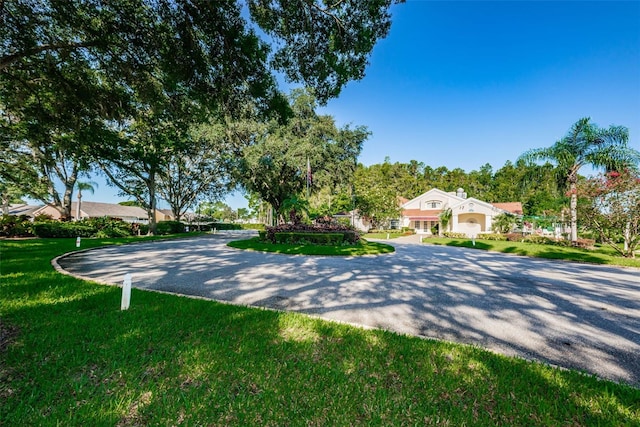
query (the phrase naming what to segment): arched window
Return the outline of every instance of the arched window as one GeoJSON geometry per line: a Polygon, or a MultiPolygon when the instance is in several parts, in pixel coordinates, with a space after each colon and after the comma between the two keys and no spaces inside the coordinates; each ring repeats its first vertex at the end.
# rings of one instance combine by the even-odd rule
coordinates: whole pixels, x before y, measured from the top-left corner
{"type": "Polygon", "coordinates": [[[440,201],[435,200],[431,200],[429,201],[425,201],[423,204],[423,209],[440,209],[442,205],[442,202],[440,201]]]}

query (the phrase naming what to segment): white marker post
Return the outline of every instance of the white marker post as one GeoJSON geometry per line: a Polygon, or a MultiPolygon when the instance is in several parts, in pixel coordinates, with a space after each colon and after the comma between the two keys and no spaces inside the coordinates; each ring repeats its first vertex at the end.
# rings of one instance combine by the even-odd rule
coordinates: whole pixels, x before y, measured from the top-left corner
{"type": "Polygon", "coordinates": [[[124,277],[123,285],[122,287],[122,291],[121,310],[126,310],[129,308],[130,304],[132,278],[130,273],[126,273],[124,277]]]}
{"type": "Polygon", "coordinates": [[[76,247],[79,248],[81,244],[81,238],[78,236],[76,240],[76,247]]]}

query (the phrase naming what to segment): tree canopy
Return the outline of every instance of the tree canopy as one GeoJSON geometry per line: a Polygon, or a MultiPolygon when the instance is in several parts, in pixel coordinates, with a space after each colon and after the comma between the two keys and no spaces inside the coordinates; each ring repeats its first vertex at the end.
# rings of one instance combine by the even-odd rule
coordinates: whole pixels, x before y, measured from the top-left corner
{"type": "Polygon", "coordinates": [[[306,0],[294,3],[284,0],[217,1],[197,0],[16,0],[0,3],[0,147],[8,160],[0,165],[0,179],[5,184],[21,185],[25,193],[68,211],[71,197],[53,192],[59,179],[72,190],[78,174],[88,170],[98,154],[111,162],[135,151],[125,148],[133,136],[132,123],[139,125],[151,115],[180,126],[233,117],[248,103],[254,105],[263,117],[286,113],[286,103],[277,89],[273,73],[280,72],[290,81],[313,87],[320,103],[336,96],[348,81],[362,78],[371,49],[389,30],[391,0],[364,2],[345,1],[326,4],[322,1],[306,0]],[[51,169],[53,164],[64,165],[74,172],[65,176],[42,172],[51,169]],[[265,35],[261,40],[255,26],[260,27],[265,35]]]}
{"type": "Polygon", "coordinates": [[[570,194],[571,238],[573,242],[577,242],[577,194],[578,172],[584,165],[590,165],[596,168],[603,168],[608,171],[618,171],[628,168],[637,168],[640,161],[640,153],[628,146],[628,128],[621,126],[611,126],[606,129],[601,129],[588,118],[582,118],[576,122],[565,136],[550,147],[529,150],[519,158],[526,162],[532,162],[538,160],[552,161],[556,165],[555,172],[559,183],[570,194]]]}
{"type": "Polygon", "coordinates": [[[363,143],[370,133],[365,128],[346,126],[338,128],[331,116],[316,114],[316,97],[308,90],[294,90],[290,96],[293,116],[285,125],[274,121],[265,124],[256,124],[253,141],[247,144],[238,160],[233,166],[237,179],[245,189],[258,195],[272,206],[277,213],[282,214],[283,203],[290,198],[303,195],[309,182],[311,191],[321,187],[333,187],[350,182],[363,143]],[[312,181],[308,181],[308,166],[311,171],[312,181]]]}

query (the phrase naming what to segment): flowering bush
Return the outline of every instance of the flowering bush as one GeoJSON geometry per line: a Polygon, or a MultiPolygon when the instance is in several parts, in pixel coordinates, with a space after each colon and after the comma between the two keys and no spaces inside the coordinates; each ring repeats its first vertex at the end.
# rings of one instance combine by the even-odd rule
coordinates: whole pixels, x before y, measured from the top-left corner
{"type": "Polygon", "coordinates": [[[343,235],[343,242],[350,244],[357,244],[360,239],[360,233],[350,226],[334,223],[323,223],[321,224],[312,225],[302,224],[284,224],[271,227],[266,227],[264,235],[260,233],[262,239],[268,242],[275,243],[278,241],[276,235],[280,233],[338,233],[343,235]]]}

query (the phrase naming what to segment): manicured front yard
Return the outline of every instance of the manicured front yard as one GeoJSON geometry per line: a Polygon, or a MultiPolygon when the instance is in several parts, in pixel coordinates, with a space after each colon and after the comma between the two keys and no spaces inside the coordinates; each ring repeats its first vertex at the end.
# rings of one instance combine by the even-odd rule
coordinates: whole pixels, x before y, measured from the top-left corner
{"type": "MultiPolygon", "coordinates": [[[[376,330],[366,330],[296,314],[247,308],[133,289],[131,309],[120,312],[120,289],[75,279],[55,272],[49,263],[53,257],[75,249],[75,240],[1,241],[0,294],[0,425],[130,426],[137,425],[479,425],[640,425],[640,390],[527,361],[499,356],[474,347],[420,339],[376,330]]],[[[84,239],[82,248],[130,240],[109,241],[84,239]]]]}
{"type": "Polygon", "coordinates": [[[238,249],[287,254],[321,255],[328,256],[350,256],[373,255],[395,252],[395,247],[380,243],[362,240],[356,245],[335,246],[331,245],[314,245],[292,244],[278,244],[261,242],[258,238],[252,238],[228,243],[228,246],[233,247],[238,249]]]}
{"type": "Polygon", "coordinates": [[[559,259],[569,261],[636,267],[640,268],[640,258],[625,258],[616,254],[614,250],[607,247],[599,247],[595,249],[584,249],[551,245],[535,244],[523,242],[501,241],[475,240],[475,245],[471,239],[457,239],[447,238],[431,237],[423,239],[423,243],[430,244],[463,247],[529,256],[551,259],[559,259]]]}

